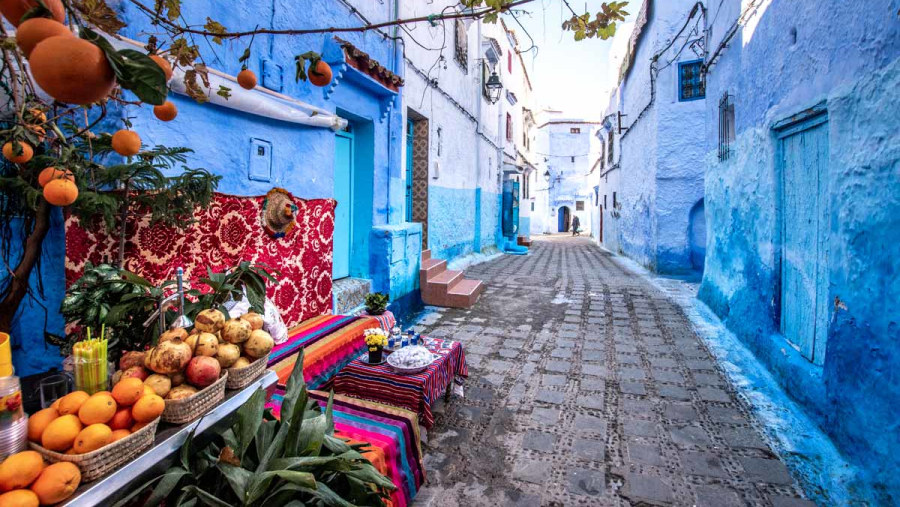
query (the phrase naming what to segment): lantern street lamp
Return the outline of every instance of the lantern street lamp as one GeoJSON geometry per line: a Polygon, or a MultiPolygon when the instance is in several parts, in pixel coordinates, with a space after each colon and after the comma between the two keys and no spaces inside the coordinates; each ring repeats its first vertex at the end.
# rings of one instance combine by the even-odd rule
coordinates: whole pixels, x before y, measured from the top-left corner
{"type": "Polygon", "coordinates": [[[545,181],[549,183],[550,179],[551,179],[551,175],[549,171],[549,170],[543,174],[545,181]]]}
{"type": "Polygon", "coordinates": [[[495,104],[500,99],[501,91],[503,87],[502,83],[496,71],[494,71],[488,79],[485,84],[488,94],[488,99],[491,104],[495,104]]]}

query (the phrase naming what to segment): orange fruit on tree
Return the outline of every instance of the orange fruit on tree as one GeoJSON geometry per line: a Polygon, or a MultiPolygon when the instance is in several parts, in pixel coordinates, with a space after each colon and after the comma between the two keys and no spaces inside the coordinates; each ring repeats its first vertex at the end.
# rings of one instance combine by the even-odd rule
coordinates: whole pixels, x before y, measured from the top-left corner
{"type": "Polygon", "coordinates": [[[111,143],[114,151],[120,155],[125,156],[133,156],[140,152],[141,146],[141,138],[136,132],[122,129],[113,134],[111,143]]]}
{"type": "Polygon", "coordinates": [[[0,506],[7,507],[38,507],[40,503],[38,496],[32,491],[28,489],[17,489],[6,493],[0,494],[0,506]]]}
{"type": "Polygon", "coordinates": [[[47,93],[55,99],[61,102],[83,105],[87,105],[101,100],[107,96],[115,85],[115,76],[103,51],[97,46],[80,38],[64,36],[53,36],[42,41],[32,50],[30,60],[32,75],[36,83],[47,93]]]}
{"type": "Polygon", "coordinates": [[[314,85],[321,87],[328,85],[332,79],[332,70],[329,64],[320,59],[315,66],[311,66],[308,75],[309,81],[314,85]]]}
{"type": "Polygon", "coordinates": [[[119,406],[132,406],[145,392],[144,385],[140,378],[132,377],[121,379],[113,388],[112,395],[119,406]]]}
{"type": "Polygon", "coordinates": [[[171,64],[163,57],[154,53],[153,55],[149,55],[152,60],[162,69],[165,75],[166,81],[167,81],[171,78],[173,74],[173,70],[171,64]]]}
{"type": "Polygon", "coordinates": [[[33,148],[29,143],[22,141],[11,141],[4,144],[2,150],[3,156],[11,162],[19,164],[27,163],[33,156],[33,148]],[[21,150],[17,155],[17,148],[21,150]]]}
{"type": "Polygon", "coordinates": [[[99,423],[93,424],[86,427],[77,435],[73,444],[76,453],[81,454],[91,452],[107,445],[111,442],[112,436],[112,429],[105,424],[99,423]]]}
{"type": "Polygon", "coordinates": [[[111,429],[114,430],[129,429],[135,423],[131,414],[131,407],[125,406],[118,409],[112,419],[108,423],[111,429]]]}
{"type": "Polygon", "coordinates": [[[113,431],[110,443],[120,440],[130,435],[131,431],[126,428],[124,429],[118,429],[113,431]]]}
{"type": "Polygon", "coordinates": [[[53,179],[44,186],[43,195],[46,201],[52,205],[63,207],[68,206],[75,202],[78,196],[78,188],[74,182],[66,179],[53,179]]]}
{"type": "Polygon", "coordinates": [[[40,443],[42,434],[48,425],[55,419],[59,417],[58,411],[51,407],[39,411],[29,417],[27,425],[28,425],[28,440],[40,443]]]}
{"type": "Polygon", "coordinates": [[[0,466],[0,491],[9,491],[15,489],[25,488],[35,480],[41,473],[44,468],[44,462],[42,456],[38,453],[34,451],[25,451],[13,454],[6,458],[0,466]]]}
{"type": "MultiPolygon", "coordinates": [[[[38,6],[37,0],[0,0],[0,12],[13,26],[18,27],[22,24],[21,19],[28,11],[38,6]]],[[[61,0],[43,0],[44,4],[50,12],[54,20],[61,23],[65,21],[65,10],[62,4],[61,0]]]]}
{"type": "Polygon", "coordinates": [[[81,474],[78,466],[70,462],[60,461],[46,467],[30,488],[39,498],[41,505],[50,505],[61,502],[71,496],[75,491],[79,485],[81,480],[81,474]]]}
{"type": "Polygon", "coordinates": [[[41,187],[45,187],[48,182],[54,179],[65,179],[74,182],[74,174],[67,169],[60,169],[52,166],[46,168],[39,173],[38,182],[41,187]]]}
{"type": "Polygon", "coordinates": [[[47,119],[46,114],[40,109],[36,108],[32,108],[27,111],[30,117],[30,123],[39,124],[46,123],[47,119]]]}
{"type": "Polygon", "coordinates": [[[30,18],[21,24],[16,31],[16,43],[27,59],[36,45],[47,38],[54,36],[64,36],[73,37],[74,35],[65,25],[57,21],[46,18],[30,18]]]}
{"type": "Polygon", "coordinates": [[[257,86],[257,78],[254,72],[248,69],[243,69],[237,76],[237,81],[240,86],[244,89],[251,90],[257,86]]]}
{"type": "Polygon", "coordinates": [[[97,393],[84,402],[80,408],[78,415],[82,423],[86,425],[93,425],[99,423],[106,423],[112,419],[118,408],[116,402],[110,394],[102,393],[97,393]]]}
{"type": "Polygon", "coordinates": [[[83,427],[82,423],[76,415],[72,414],[60,416],[49,423],[43,432],[41,438],[41,445],[47,449],[61,452],[70,448],[83,427]]]}
{"type": "Polygon", "coordinates": [[[84,391],[74,391],[61,398],[59,401],[59,406],[57,409],[60,415],[77,414],[81,406],[86,400],[90,398],[90,395],[84,391]]]}
{"type": "Polygon", "coordinates": [[[159,120],[167,122],[173,120],[177,115],[177,107],[170,101],[166,101],[163,105],[154,106],[154,114],[159,120]]]}

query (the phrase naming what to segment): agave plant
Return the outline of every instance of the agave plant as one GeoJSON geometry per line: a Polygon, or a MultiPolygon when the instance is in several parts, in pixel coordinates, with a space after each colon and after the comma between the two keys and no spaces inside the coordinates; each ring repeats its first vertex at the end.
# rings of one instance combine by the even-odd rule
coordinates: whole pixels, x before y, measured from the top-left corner
{"type": "Polygon", "coordinates": [[[262,505],[318,505],[346,507],[356,505],[383,505],[394,485],[375,468],[360,452],[367,444],[350,444],[334,435],[332,408],[333,393],[323,411],[316,401],[309,400],[302,372],[303,356],[301,351],[287,385],[279,421],[265,407],[265,391],[259,390],[238,410],[235,425],[220,434],[212,436],[212,442],[202,449],[195,449],[190,437],[182,448],[179,463],[121,501],[116,505],[125,505],[155,483],[154,489],[142,504],[155,507],[165,500],[165,505],[186,506],[203,505],[224,507],[262,505]]]}

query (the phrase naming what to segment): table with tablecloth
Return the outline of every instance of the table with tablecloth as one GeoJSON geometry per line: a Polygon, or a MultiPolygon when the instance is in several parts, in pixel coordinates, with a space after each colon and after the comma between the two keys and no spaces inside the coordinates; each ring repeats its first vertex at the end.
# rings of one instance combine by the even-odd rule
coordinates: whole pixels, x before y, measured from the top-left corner
{"type": "Polygon", "coordinates": [[[339,371],[333,380],[333,388],[336,393],[398,406],[419,413],[420,423],[429,430],[435,422],[431,407],[434,402],[450,388],[455,379],[469,376],[463,348],[460,342],[436,338],[422,337],[423,345],[439,356],[426,370],[415,374],[399,374],[394,372],[388,364],[369,365],[364,355],[356,358],[339,371]]]}

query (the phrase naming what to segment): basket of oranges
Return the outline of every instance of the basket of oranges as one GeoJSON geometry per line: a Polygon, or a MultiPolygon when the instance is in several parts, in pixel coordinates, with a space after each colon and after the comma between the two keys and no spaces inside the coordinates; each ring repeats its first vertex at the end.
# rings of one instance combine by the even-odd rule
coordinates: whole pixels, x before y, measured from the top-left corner
{"type": "Polygon", "coordinates": [[[41,410],[30,417],[28,423],[28,436],[31,448],[41,454],[50,462],[70,462],[79,466],[83,481],[92,481],[105,475],[131,460],[144,450],[153,445],[156,428],[166,403],[138,378],[127,378],[115,385],[112,392],[103,391],[90,395],[83,391],[75,391],[58,400],[51,407],[41,410]]]}

